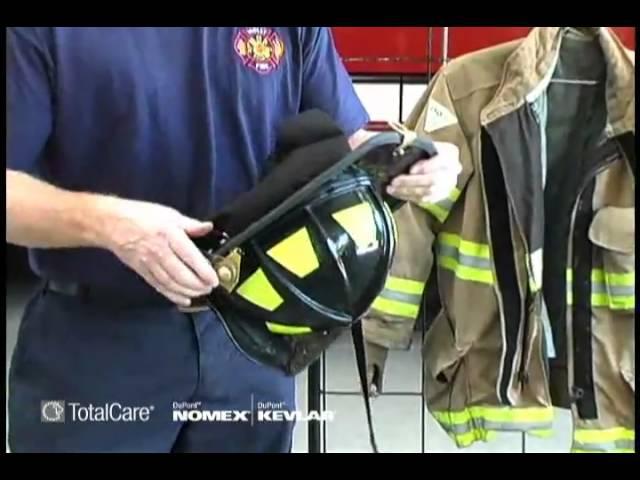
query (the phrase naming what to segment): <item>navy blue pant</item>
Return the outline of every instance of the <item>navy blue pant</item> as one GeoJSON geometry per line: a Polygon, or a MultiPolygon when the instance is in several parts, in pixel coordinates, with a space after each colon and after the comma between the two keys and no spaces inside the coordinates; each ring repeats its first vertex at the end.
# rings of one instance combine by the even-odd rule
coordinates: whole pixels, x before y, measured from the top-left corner
{"type": "Polygon", "coordinates": [[[273,421],[256,421],[256,416],[229,412],[271,408],[288,411],[295,409],[295,380],[272,368],[256,363],[235,347],[219,319],[211,312],[185,314],[167,306],[122,307],[88,303],[77,298],[40,290],[28,303],[20,327],[10,370],[9,397],[9,447],[12,452],[290,452],[294,423],[266,417],[273,421]],[[174,410],[191,409],[199,410],[186,422],[174,417],[174,410]],[[113,414],[109,422],[102,415],[110,410],[113,414]],[[205,410],[221,411],[206,418],[205,410]],[[64,422],[61,417],[59,405],[64,407],[64,422]],[[65,405],[47,402],[62,400],[65,405]]]}

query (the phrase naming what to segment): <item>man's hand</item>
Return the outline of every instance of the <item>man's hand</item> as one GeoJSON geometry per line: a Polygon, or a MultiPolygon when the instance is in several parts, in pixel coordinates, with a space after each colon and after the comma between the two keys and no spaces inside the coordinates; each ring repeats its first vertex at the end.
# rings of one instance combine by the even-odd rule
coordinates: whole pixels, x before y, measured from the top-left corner
{"type": "Polygon", "coordinates": [[[397,198],[418,203],[435,203],[446,198],[457,183],[458,175],[463,171],[459,158],[459,148],[452,143],[434,142],[438,154],[430,159],[417,161],[412,167],[409,174],[397,176],[388,187],[387,192],[397,198]]]}
{"type": "Polygon", "coordinates": [[[90,247],[108,249],[143,278],[159,292],[178,305],[190,306],[190,299],[206,294],[218,285],[218,278],[211,264],[189,238],[204,235],[212,229],[212,224],[188,218],[172,208],[152,203],[129,200],[97,194],[64,190],[25,173],[6,169],[7,196],[6,242],[30,248],[67,248],[90,247]]]}
{"type": "Polygon", "coordinates": [[[151,203],[112,198],[102,200],[102,208],[105,213],[104,232],[104,245],[110,250],[123,262],[135,271],[160,293],[176,304],[182,306],[189,306],[192,299],[209,293],[219,282],[215,271],[209,262],[189,238],[207,234],[214,226],[209,222],[203,222],[186,217],[174,209],[151,203]]]}

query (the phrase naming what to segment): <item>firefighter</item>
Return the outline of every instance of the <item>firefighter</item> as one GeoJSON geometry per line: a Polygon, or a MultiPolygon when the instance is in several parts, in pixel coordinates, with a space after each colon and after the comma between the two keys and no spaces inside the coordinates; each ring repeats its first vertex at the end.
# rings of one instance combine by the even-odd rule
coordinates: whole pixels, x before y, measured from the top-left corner
{"type": "MultiPolygon", "coordinates": [[[[157,28],[8,28],[7,71],[7,242],[28,247],[30,264],[42,283],[25,308],[11,364],[9,387],[9,448],[16,452],[288,452],[291,448],[293,423],[189,422],[172,418],[175,409],[250,410],[257,402],[295,409],[295,378],[274,368],[254,362],[236,347],[217,316],[211,311],[183,313],[193,299],[209,293],[220,284],[212,265],[191,241],[211,233],[216,226],[205,220],[258,183],[264,172],[278,126],[286,118],[314,107],[330,114],[355,147],[369,136],[364,130],[369,117],[357,97],[327,28],[228,27],[224,28],[157,28]],[[136,422],[116,421],[90,422],[83,413],[109,404],[149,413],[136,422]]],[[[460,168],[455,147],[438,144],[441,154],[428,162],[418,160],[410,173],[398,177],[391,191],[399,197],[432,202],[456,183],[460,168]]]]}

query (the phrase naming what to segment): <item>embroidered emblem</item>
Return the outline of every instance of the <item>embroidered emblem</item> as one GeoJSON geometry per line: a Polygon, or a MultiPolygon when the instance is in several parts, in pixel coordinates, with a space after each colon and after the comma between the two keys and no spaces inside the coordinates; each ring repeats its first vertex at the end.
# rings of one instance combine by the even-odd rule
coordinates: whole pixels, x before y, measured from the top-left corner
{"type": "Polygon", "coordinates": [[[242,60],[245,66],[249,67],[261,74],[265,75],[270,73],[279,67],[284,56],[284,44],[280,36],[276,30],[266,27],[250,27],[240,29],[235,38],[234,43],[234,50],[242,60]]]}
{"type": "Polygon", "coordinates": [[[444,106],[432,98],[428,101],[424,130],[428,133],[459,123],[457,117],[444,106]]]}

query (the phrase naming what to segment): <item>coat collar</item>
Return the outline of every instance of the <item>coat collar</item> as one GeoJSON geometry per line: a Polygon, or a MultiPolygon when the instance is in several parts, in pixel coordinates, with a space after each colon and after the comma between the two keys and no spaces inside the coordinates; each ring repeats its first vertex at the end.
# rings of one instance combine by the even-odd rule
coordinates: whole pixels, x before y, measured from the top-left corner
{"type": "MultiPolygon", "coordinates": [[[[522,106],[531,96],[535,96],[537,90],[542,91],[546,88],[554,70],[562,42],[566,35],[575,30],[570,27],[535,27],[508,58],[504,65],[502,79],[494,97],[481,113],[481,123],[486,125],[522,106]]],[[[582,33],[596,36],[601,47],[606,65],[606,96],[608,116],[608,135],[613,136],[635,131],[635,69],[633,56],[624,46],[616,35],[608,27],[582,27],[582,33]]]]}

